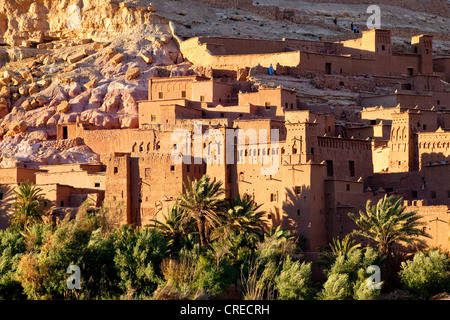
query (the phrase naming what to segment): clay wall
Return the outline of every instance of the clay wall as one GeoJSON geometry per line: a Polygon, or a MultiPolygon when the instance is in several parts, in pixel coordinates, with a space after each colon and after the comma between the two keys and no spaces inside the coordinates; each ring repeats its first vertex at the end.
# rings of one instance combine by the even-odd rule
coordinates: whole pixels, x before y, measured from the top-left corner
{"type": "Polygon", "coordinates": [[[446,251],[450,251],[450,223],[449,225],[450,217],[450,211],[449,206],[423,206],[411,205],[411,201],[406,209],[407,212],[414,211],[418,211],[418,214],[423,217],[419,221],[426,223],[425,230],[431,237],[431,238],[422,237],[421,239],[430,247],[438,247],[446,251]]]}
{"type": "Polygon", "coordinates": [[[318,136],[318,156],[321,160],[332,161],[327,165],[331,168],[327,171],[327,177],[333,177],[336,179],[353,179],[355,180],[361,177],[364,179],[373,174],[372,151],[370,140],[347,139],[326,137],[322,137],[318,136]]]}
{"type": "Polygon", "coordinates": [[[425,166],[434,164],[442,162],[440,161],[446,162],[450,161],[450,132],[445,132],[442,130],[438,130],[440,131],[434,132],[420,133],[418,137],[419,169],[421,169],[425,166]]]}

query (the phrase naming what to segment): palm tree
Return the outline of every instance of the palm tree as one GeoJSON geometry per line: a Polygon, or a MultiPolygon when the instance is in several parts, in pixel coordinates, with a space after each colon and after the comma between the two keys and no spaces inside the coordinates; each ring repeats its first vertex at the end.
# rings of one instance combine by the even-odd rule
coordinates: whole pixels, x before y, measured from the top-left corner
{"type": "Polygon", "coordinates": [[[224,206],[224,200],[219,197],[224,193],[221,182],[210,181],[211,179],[205,175],[200,180],[194,179],[193,181],[189,180],[188,185],[184,184],[185,193],[180,195],[178,203],[179,207],[184,210],[183,221],[195,221],[196,226],[199,234],[201,247],[206,247],[209,240],[209,236],[212,230],[219,226],[221,222],[221,212],[224,206]]]}
{"type": "Polygon", "coordinates": [[[322,254],[319,254],[319,258],[323,261],[325,265],[329,266],[333,265],[336,260],[339,256],[344,256],[346,259],[352,252],[361,247],[361,244],[357,244],[355,240],[351,239],[350,235],[346,235],[341,241],[338,237],[332,239],[332,243],[329,243],[329,249],[321,249],[322,254]]]}
{"type": "Polygon", "coordinates": [[[17,229],[22,230],[26,229],[29,224],[36,222],[42,222],[42,217],[44,213],[42,207],[43,202],[45,201],[44,196],[41,188],[37,187],[27,180],[26,182],[21,182],[18,187],[18,190],[14,190],[15,195],[16,199],[12,206],[13,215],[10,219],[11,226],[9,227],[12,229],[17,229]]]}
{"type": "Polygon", "coordinates": [[[151,220],[154,224],[154,228],[160,232],[168,241],[169,246],[173,249],[174,252],[178,252],[181,247],[188,246],[192,239],[193,228],[192,227],[192,223],[188,223],[183,219],[185,211],[176,203],[173,207],[167,210],[167,214],[163,216],[164,222],[155,219],[151,220]]]}
{"type": "Polygon", "coordinates": [[[249,194],[245,194],[241,197],[239,194],[236,199],[231,199],[228,209],[224,213],[222,217],[222,223],[220,227],[216,229],[215,236],[217,238],[229,238],[238,234],[245,234],[251,236],[257,236],[261,241],[264,235],[264,232],[267,226],[265,221],[262,218],[265,212],[263,211],[258,211],[262,205],[257,205],[249,194]]]}
{"type": "Polygon", "coordinates": [[[424,241],[417,236],[430,237],[421,227],[424,223],[420,222],[421,216],[419,216],[417,211],[405,212],[406,207],[402,205],[403,198],[391,196],[389,197],[385,196],[379,200],[376,206],[371,206],[371,202],[369,199],[366,204],[366,212],[359,211],[359,218],[352,213],[347,214],[357,224],[360,229],[353,232],[354,235],[359,235],[372,240],[377,243],[380,256],[385,256],[389,257],[392,253],[392,247],[394,243],[403,242],[409,244],[416,244],[425,245],[424,241]]]}

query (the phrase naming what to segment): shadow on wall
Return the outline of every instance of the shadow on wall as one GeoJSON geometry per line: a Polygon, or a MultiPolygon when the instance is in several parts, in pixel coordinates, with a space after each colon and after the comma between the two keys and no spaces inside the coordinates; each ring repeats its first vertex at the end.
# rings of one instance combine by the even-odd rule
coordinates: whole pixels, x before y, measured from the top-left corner
{"type": "Polygon", "coordinates": [[[11,214],[10,210],[15,198],[14,193],[14,189],[15,188],[10,185],[6,184],[0,184],[0,229],[6,229],[9,225],[9,220],[11,216],[11,214]]]}
{"type": "Polygon", "coordinates": [[[293,235],[300,238],[304,243],[301,248],[305,250],[310,247],[310,242],[307,236],[311,223],[309,208],[306,200],[310,198],[310,188],[304,185],[289,188],[285,188],[285,199],[282,199],[281,208],[274,205],[273,207],[268,210],[269,216],[269,220],[274,228],[280,226],[291,231],[293,235]]]}

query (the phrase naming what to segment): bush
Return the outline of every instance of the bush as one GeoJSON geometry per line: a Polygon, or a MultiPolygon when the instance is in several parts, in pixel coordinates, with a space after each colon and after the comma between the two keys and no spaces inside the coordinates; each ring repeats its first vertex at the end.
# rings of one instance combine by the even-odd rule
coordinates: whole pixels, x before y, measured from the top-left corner
{"type": "Polygon", "coordinates": [[[62,221],[61,225],[53,230],[44,226],[31,229],[27,235],[27,246],[33,250],[23,255],[18,265],[17,273],[24,291],[29,299],[91,299],[107,297],[118,291],[115,285],[117,280],[113,262],[114,252],[111,241],[107,238],[101,237],[98,220],[94,217],[88,217],[81,214],[74,220],[70,220],[68,216],[62,221]],[[65,272],[70,265],[76,265],[80,267],[81,275],[81,290],[68,290],[67,285],[67,279],[71,276],[65,272]]]}
{"type": "Polygon", "coordinates": [[[113,234],[115,253],[114,261],[119,277],[119,287],[126,292],[133,292],[138,297],[150,296],[154,292],[158,285],[164,283],[160,271],[160,265],[162,260],[167,254],[168,249],[167,242],[159,232],[153,229],[133,229],[133,226],[126,225],[113,234]]]}
{"type": "Polygon", "coordinates": [[[313,284],[311,280],[311,263],[307,263],[298,261],[293,262],[289,256],[283,264],[283,266],[279,276],[275,280],[277,289],[279,293],[279,298],[283,300],[304,300],[311,299],[314,294],[313,284]]]}
{"type": "Polygon", "coordinates": [[[402,269],[399,273],[402,282],[407,290],[422,299],[426,299],[437,293],[450,290],[450,260],[446,253],[442,253],[437,249],[432,249],[425,253],[421,252],[414,255],[413,260],[404,262],[401,265],[402,269]]]}
{"type": "Polygon", "coordinates": [[[25,243],[21,234],[17,232],[7,231],[0,231],[0,300],[6,299],[7,300],[24,298],[23,290],[16,276],[16,269],[22,255],[25,251],[25,243]]]}
{"type": "Polygon", "coordinates": [[[331,274],[325,283],[323,289],[319,294],[319,299],[324,300],[347,300],[351,296],[352,290],[352,286],[349,280],[349,276],[346,274],[331,274]]]}
{"type": "Polygon", "coordinates": [[[318,297],[325,300],[342,300],[346,299],[367,300],[372,300],[377,299],[380,293],[380,290],[368,287],[366,282],[368,277],[366,273],[367,268],[371,265],[379,265],[380,261],[379,256],[373,248],[368,247],[364,249],[355,249],[346,256],[342,255],[337,257],[334,263],[329,270],[325,270],[328,278],[323,288],[318,297]],[[337,277],[337,275],[345,275],[345,277],[337,277]]]}

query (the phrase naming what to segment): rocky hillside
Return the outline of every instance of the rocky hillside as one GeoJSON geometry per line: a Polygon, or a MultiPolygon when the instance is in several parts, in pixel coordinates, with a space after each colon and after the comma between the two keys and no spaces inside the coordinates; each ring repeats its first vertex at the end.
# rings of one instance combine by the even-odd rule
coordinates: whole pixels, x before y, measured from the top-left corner
{"type": "MultiPolygon", "coordinates": [[[[245,37],[319,39],[335,40],[354,36],[348,27],[349,22],[363,23],[368,16],[365,12],[367,4],[330,4],[277,0],[278,10],[285,12],[295,11],[299,19],[275,19],[261,11],[227,6],[228,1],[155,0],[151,2],[144,0],[15,0],[0,0],[0,167],[26,164],[30,166],[41,164],[81,161],[94,161],[99,157],[80,141],[65,144],[55,141],[57,124],[82,120],[98,128],[134,128],[138,126],[137,101],[147,97],[147,79],[151,77],[196,74],[204,72],[183,59],[179,51],[178,38],[173,36],[175,31],[181,39],[199,35],[245,37]],[[338,25],[331,21],[338,16],[338,25]]],[[[448,34],[450,21],[448,17],[392,6],[382,5],[383,25],[394,29],[396,45],[400,48],[405,47],[410,35],[425,31],[435,36],[435,49],[441,53],[450,53],[450,40],[448,34]]],[[[296,86],[314,94],[310,82],[300,81],[296,86]]],[[[356,100],[353,93],[336,96],[336,100],[356,100]]],[[[260,0],[258,6],[268,1],[260,0]]]]}

